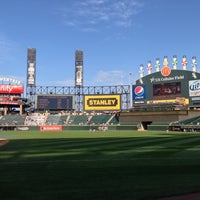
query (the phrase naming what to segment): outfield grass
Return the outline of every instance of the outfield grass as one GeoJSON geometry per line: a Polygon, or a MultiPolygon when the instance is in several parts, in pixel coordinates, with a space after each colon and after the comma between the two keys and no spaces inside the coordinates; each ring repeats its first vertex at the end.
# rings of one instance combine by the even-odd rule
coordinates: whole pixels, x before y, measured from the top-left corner
{"type": "Polygon", "coordinates": [[[6,132],[0,132],[0,138],[5,138],[9,139],[9,144],[0,147],[0,196],[1,200],[24,200],[53,200],[62,199],[100,200],[115,199],[113,200],[156,199],[160,197],[200,191],[200,133],[154,132],[114,131],[100,132],[78,131],[48,132],[28,131],[8,131],[6,132]]]}

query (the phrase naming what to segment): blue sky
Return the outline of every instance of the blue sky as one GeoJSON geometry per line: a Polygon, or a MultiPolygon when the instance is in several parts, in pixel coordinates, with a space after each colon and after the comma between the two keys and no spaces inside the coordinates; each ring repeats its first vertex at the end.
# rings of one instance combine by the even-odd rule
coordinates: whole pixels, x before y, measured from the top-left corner
{"type": "Polygon", "coordinates": [[[75,68],[75,51],[80,50],[84,51],[84,86],[129,84],[139,78],[139,67],[142,63],[145,68],[145,74],[147,74],[147,62],[151,60],[154,72],[155,59],[159,57],[162,65],[164,56],[168,56],[169,66],[172,66],[172,59],[173,55],[177,55],[178,59],[178,68],[181,68],[181,62],[183,54],[187,56],[189,70],[191,67],[191,60],[192,56],[197,56],[197,62],[200,61],[200,24],[198,21],[200,18],[200,0],[87,0],[0,0],[0,76],[5,76],[14,77],[26,84],[27,56],[27,48],[36,48],[37,52],[36,71],[36,84],[39,86],[53,85],[60,86],[74,86],[75,68]]]}

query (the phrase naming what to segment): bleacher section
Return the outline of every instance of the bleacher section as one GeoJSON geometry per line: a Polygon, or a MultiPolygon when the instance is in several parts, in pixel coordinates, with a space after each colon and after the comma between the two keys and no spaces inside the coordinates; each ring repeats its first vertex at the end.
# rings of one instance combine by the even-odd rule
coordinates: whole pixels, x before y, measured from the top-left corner
{"type": "Polygon", "coordinates": [[[88,116],[86,115],[71,115],[69,121],[68,119],[68,124],[71,125],[83,125],[87,123],[88,121],[88,116]]]}
{"type": "Polygon", "coordinates": [[[0,124],[3,125],[24,125],[25,118],[26,118],[25,116],[17,115],[5,115],[4,117],[3,115],[0,121],[0,124]]]}
{"type": "Polygon", "coordinates": [[[114,125],[119,124],[119,122],[115,114],[93,114],[95,113],[90,114],[86,113],[87,114],[65,114],[67,115],[58,114],[42,113],[44,114],[38,113],[31,113],[33,114],[26,116],[25,114],[24,116],[18,115],[9,115],[1,116],[0,121],[0,125],[18,125],[31,126],[52,125],[82,125],[82,126],[94,124],[92,125],[100,125],[104,124],[114,125]]]}
{"type": "Polygon", "coordinates": [[[60,125],[61,119],[61,115],[48,115],[47,119],[45,123],[45,125],[60,125]]]}
{"type": "Polygon", "coordinates": [[[45,125],[47,117],[45,115],[36,113],[36,114],[29,116],[27,116],[25,121],[24,125],[29,126],[36,126],[45,125]]]}
{"type": "Polygon", "coordinates": [[[179,124],[186,124],[184,125],[189,124],[195,124],[200,121],[200,116],[197,116],[183,120],[179,121],[179,124]]]}
{"type": "Polygon", "coordinates": [[[59,125],[65,125],[66,123],[67,118],[68,116],[63,115],[61,116],[60,117],[58,124],[59,125]]]}
{"type": "Polygon", "coordinates": [[[172,122],[169,125],[169,130],[176,131],[192,132],[196,132],[198,131],[199,133],[200,129],[200,116],[194,116],[196,117],[189,118],[184,120],[172,122]]]}
{"type": "Polygon", "coordinates": [[[65,116],[61,115],[48,115],[47,119],[46,120],[45,125],[65,125],[66,123],[67,116],[63,115],[65,116]]]}
{"type": "Polygon", "coordinates": [[[27,128],[27,126],[33,128],[38,127],[42,125],[62,125],[64,129],[70,128],[74,128],[80,130],[85,129],[83,130],[88,130],[88,127],[93,126],[97,127],[97,129],[100,127],[109,125],[109,129],[115,129],[117,124],[118,129],[121,127],[129,129],[131,128],[129,126],[134,129],[138,130],[138,125],[141,123],[145,130],[151,130],[178,131],[182,131],[187,132],[185,131],[193,132],[197,131],[200,132],[200,115],[194,117],[194,112],[192,117],[183,119],[185,120],[163,121],[141,121],[136,118],[132,119],[129,115],[123,120],[120,119],[119,113],[113,114],[115,113],[61,113],[57,114],[43,113],[33,113],[27,116],[25,115],[19,115],[17,114],[0,116],[0,130],[15,130],[19,128],[27,128]]]}
{"type": "Polygon", "coordinates": [[[114,125],[119,124],[119,122],[118,118],[114,115],[112,115],[108,122],[110,123],[108,124],[114,125]]]}
{"type": "Polygon", "coordinates": [[[199,125],[200,123],[200,115],[198,118],[193,121],[192,120],[192,124],[196,124],[199,125]]]}
{"type": "Polygon", "coordinates": [[[108,114],[106,115],[96,115],[92,116],[91,121],[90,119],[90,123],[99,124],[107,124],[109,120],[112,116],[113,115],[108,114]]]}

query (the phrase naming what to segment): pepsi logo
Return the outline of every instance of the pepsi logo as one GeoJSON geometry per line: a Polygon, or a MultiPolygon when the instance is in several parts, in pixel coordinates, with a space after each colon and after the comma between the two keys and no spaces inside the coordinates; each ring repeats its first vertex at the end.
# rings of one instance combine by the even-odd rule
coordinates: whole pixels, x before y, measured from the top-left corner
{"type": "Polygon", "coordinates": [[[144,88],[141,86],[137,86],[134,90],[134,92],[136,96],[140,96],[144,95],[144,88]]]}

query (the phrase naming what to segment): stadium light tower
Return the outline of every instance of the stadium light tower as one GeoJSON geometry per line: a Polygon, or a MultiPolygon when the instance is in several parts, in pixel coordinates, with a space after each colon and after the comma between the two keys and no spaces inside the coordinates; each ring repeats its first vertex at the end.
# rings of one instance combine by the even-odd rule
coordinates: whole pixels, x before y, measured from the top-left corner
{"type": "Polygon", "coordinates": [[[75,84],[76,88],[78,85],[78,87],[83,86],[83,51],[77,50],[75,53],[75,84]]]}
{"type": "Polygon", "coordinates": [[[34,100],[35,94],[36,78],[36,49],[34,48],[28,48],[27,53],[27,75],[26,90],[26,94],[27,98],[31,98],[29,99],[34,100]]]}
{"type": "Polygon", "coordinates": [[[84,108],[81,107],[83,100],[83,90],[82,92],[83,86],[83,51],[79,50],[78,49],[75,53],[75,88],[76,90],[75,103],[78,107],[77,106],[76,110],[80,111],[84,108]]]}

